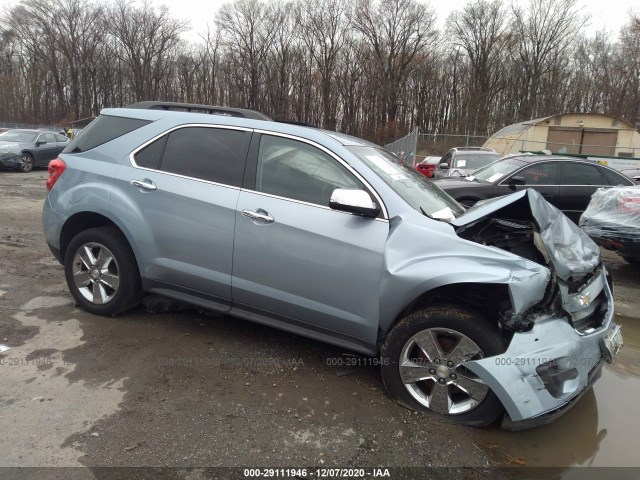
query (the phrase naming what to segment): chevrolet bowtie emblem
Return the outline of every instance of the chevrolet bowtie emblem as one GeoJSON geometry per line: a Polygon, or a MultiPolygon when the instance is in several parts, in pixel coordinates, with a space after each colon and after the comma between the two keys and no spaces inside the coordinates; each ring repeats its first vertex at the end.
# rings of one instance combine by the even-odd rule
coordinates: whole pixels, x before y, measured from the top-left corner
{"type": "Polygon", "coordinates": [[[588,306],[590,303],[591,302],[590,295],[589,293],[586,293],[578,297],[578,299],[579,301],[582,306],[588,306]]]}

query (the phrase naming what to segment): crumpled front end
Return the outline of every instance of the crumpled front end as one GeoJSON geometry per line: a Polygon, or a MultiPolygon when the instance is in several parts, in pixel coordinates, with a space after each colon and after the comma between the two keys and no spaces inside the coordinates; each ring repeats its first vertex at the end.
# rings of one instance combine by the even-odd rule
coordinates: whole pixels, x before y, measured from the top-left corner
{"type": "Polygon", "coordinates": [[[454,223],[459,236],[486,245],[495,246],[548,266],[552,276],[541,285],[540,278],[520,278],[516,274],[509,284],[511,308],[500,317],[501,330],[510,340],[507,350],[501,355],[468,362],[463,364],[482,379],[500,399],[508,415],[507,426],[512,429],[546,423],[569,405],[599,377],[603,362],[612,360],[623,344],[618,327],[613,324],[614,307],[611,282],[601,261],[598,246],[574,224],[532,189],[487,202],[458,218],[454,223]]]}
{"type": "Polygon", "coordinates": [[[22,161],[22,157],[20,152],[4,152],[0,151],[0,168],[7,169],[16,169],[20,167],[22,161]]]}
{"type": "Polygon", "coordinates": [[[570,308],[583,304],[582,308],[561,316],[555,314],[541,315],[533,324],[531,330],[515,332],[504,354],[471,362],[464,365],[480,377],[500,398],[512,422],[541,417],[563,407],[597,379],[604,360],[614,355],[605,344],[605,338],[612,328],[613,308],[613,298],[604,272],[600,272],[590,283],[577,292],[561,294],[564,307],[570,308]],[[591,297],[595,301],[587,303],[591,297]]]}

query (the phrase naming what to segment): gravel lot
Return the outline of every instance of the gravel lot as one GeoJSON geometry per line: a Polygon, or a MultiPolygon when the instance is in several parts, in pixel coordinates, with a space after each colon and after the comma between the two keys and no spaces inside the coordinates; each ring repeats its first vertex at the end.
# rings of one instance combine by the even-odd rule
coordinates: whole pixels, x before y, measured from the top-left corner
{"type": "MultiPolygon", "coordinates": [[[[453,425],[403,409],[385,396],[378,367],[367,365],[367,359],[309,340],[229,317],[215,317],[188,311],[150,315],[142,307],[115,318],[95,317],[75,307],[64,281],[63,269],[51,255],[42,236],[41,215],[46,171],[26,173],[0,172],[0,342],[11,347],[0,366],[0,466],[18,467],[83,466],[210,467],[215,466],[270,467],[424,467],[457,467],[447,473],[446,478],[485,478],[487,471],[462,468],[510,464],[511,460],[500,460],[473,429],[453,425]]],[[[616,293],[622,310],[631,316],[638,308],[637,273],[610,254],[606,257],[623,279],[616,293]]],[[[100,477],[99,470],[88,470],[86,478],[100,477]]],[[[185,469],[183,478],[196,478],[185,469]]]]}

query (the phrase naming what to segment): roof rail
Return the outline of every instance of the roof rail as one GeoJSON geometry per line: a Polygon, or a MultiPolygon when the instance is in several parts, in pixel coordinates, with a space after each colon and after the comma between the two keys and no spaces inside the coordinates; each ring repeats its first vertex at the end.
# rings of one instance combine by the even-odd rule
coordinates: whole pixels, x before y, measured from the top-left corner
{"type": "Polygon", "coordinates": [[[243,118],[260,120],[273,121],[270,117],[256,111],[245,109],[195,104],[154,101],[142,101],[124,107],[124,108],[147,109],[154,110],[179,111],[197,113],[203,113],[243,118]]]}
{"type": "Polygon", "coordinates": [[[493,152],[494,150],[490,148],[477,146],[479,147],[473,146],[467,146],[465,147],[456,147],[457,150],[462,151],[486,151],[493,152]]]}

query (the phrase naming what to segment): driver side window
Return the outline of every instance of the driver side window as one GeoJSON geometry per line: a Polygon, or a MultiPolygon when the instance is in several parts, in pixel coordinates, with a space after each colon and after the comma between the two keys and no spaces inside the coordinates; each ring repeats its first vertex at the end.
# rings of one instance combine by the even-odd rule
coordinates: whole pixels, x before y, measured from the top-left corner
{"type": "Polygon", "coordinates": [[[328,207],[331,195],[336,188],[353,189],[365,189],[364,185],[350,172],[332,157],[321,150],[305,143],[290,139],[267,135],[263,135],[260,144],[256,177],[256,191],[328,207]]]}

